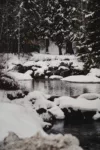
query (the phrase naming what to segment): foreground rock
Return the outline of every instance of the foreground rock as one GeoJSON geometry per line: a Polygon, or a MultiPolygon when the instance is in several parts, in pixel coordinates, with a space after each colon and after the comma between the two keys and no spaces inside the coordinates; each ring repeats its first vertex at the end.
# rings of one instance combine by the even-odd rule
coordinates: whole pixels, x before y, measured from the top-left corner
{"type": "Polygon", "coordinates": [[[7,98],[11,100],[22,98],[24,98],[28,93],[28,91],[16,90],[18,91],[8,92],[7,94],[7,98]]]}
{"type": "Polygon", "coordinates": [[[17,81],[18,80],[14,80],[16,79],[10,76],[10,75],[5,72],[6,73],[1,73],[0,76],[0,87],[1,89],[10,90],[18,90],[20,86],[19,85],[17,81]]]}
{"type": "Polygon", "coordinates": [[[37,135],[30,138],[22,139],[19,138],[16,134],[12,133],[10,133],[4,140],[4,141],[0,143],[0,150],[27,150],[25,149],[30,150],[81,150],[83,149],[79,146],[79,142],[77,138],[69,134],[70,135],[64,135],[64,136],[60,134],[58,135],[49,135],[48,137],[48,135],[44,137],[39,134],[37,134],[37,135]]]}

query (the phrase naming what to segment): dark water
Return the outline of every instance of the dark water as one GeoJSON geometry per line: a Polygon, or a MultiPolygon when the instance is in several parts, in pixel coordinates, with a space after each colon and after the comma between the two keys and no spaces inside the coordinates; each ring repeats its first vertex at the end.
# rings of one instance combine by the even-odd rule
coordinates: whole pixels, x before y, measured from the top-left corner
{"type": "MultiPolygon", "coordinates": [[[[73,83],[69,83],[65,81],[55,80],[38,80],[34,81],[35,80],[31,81],[26,81],[21,83],[29,89],[27,90],[33,91],[31,90],[36,90],[53,95],[60,95],[58,96],[66,95],[74,97],[78,96],[84,93],[92,92],[100,93],[100,84],[95,84],[73,83]]],[[[85,149],[83,150],[100,150],[100,122],[97,122],[73,124],[72,123],[70,124],[66,123],[63,121],[57,121],[52,128],[52,129],[49,130],[48,133],[53,133],[57,134],[60,133],[64,134],[69,133],[77,137],[80,141],[81,146],[85,149]]]]}
{"type": "Polygon", "coordinates": [[[22,80],[22,84],[26,87],[27,87],[28,90],[31,91],[34,89],[35,90],[41,91],[48,94],[53,95],[64,96],[62,95],[73,96],[78,96],[84,93],[89,93],[93,92],[91,93],[97,92],[95,93],[100,93],[100,84],[93,84],[77,83],[70,83],[65,81],[57,80],[36,80],[30,81],[32,80],[23,82],[22,80]]]}
{"type": "Polygon", "coordinates": [[[48,132],[50,135],[50,133],[59,134],[57,133],[66,134],[71,134],[75,136],[79,139],[80,143],[80,144],[84,150],[100,150],[100,122],[85,123],[77,124],[68,124],[63,121],[57,121],[54,125],[48,132]]]}

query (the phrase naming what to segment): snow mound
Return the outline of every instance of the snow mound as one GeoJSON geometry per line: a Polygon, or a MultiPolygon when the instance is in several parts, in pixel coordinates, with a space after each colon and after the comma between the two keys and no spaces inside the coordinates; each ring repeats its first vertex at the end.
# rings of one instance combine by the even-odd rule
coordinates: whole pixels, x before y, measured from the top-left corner
{"type": "Polygon", "coordinates": [[[0,103],[0,141],[4,139],[8,134],[9,132],[13,132],[17,134],[19,137],[23,138],[27,137],[31,137],[32,136],[38,132],[44,133],[42,129],[42,122],[38,115],[37,113],[36,115],[36,112],[31,111],[20,105],[13,104],[9,103],[0,103]]]}
{"type": "Polygon", "coordinates": [[[92,101],[82,98],[80,98],[80,97],[76,99],[66,96],[63,96],[59,98],[56,98],[54,102],[57,104],[55,105],[57,105],[62,109],[67,108],[65,109],[72,108],[75,110],[88,111],[99,111],[100,109],[100,100],[98,99],[92,101]]]}
{"type": "Polygon", "coordinates": [[[54,115],[56,119],[64,119],[64,113],[61,111],[62,110],[57,108],[59,107],[55,106],[53,107],[47,111],[52,112],[50,113],[54,115]]]}
{"type": "Polygon", "coordinates": [[[64,77],[56,75],[53,75],[48,78],[53,79],[62,79],[64,77]]]}
{"type": "Polygon", "coordinates": [[[27,150],[66,150],[64,149],[69,150],[81,150],[83,149],[79,146],[79,142],[77,138],[69,134],[68,135],[64,135],[64,136],[60,134],[56,135],[51,134],[53,135],[46,136],[44,137],[39,134],[36,135],[30,138],[22,139],[18,139],[17,135],[13,134],[15,133],[10,133],[8,137],[6,137],[4,141],[0,144],[0,150],[6,150],[10,149],[11,150],[16,149],[21,150],[25,150],[27,146],[27,150]],[[14,136],[14,140],[13,138],[14,136]]]}
{"type": "Polygon", "coordinates": [[[89,71],[91,72],[87,75],[95,76],[99,78],[100,78],[100,69],[94,68],[93,68],[89,71]]]}
{"type": "Polygon", "coordinates": [[[89,100],[95,100],[99,98],[100,100],[100,94],[94,93],[86,93],[81,95],[77,98],[83,98],[89,100]]]}
{"type": "Polygon", "coordinates": [[[57,119],[64,119],[64,114],[58,106],[57,107],[55,103],[48,100],[47,99],[51,96],[46,95],[41,92],[37,91],[32,91],[34,92],[30,92],[28,95],[27,97],[26,95],[26,99],[32,103],[32,108],[33,108],[37,111],[41,109],[44,110],[48,111],[49,112],[57,119]]]}
{"type": "Polygon", "coordinates": [[[17,80],[13,77],[8,74],[7,72],[3,72],[0,76],[0,87],[1,89],[10,90],[18,90],[20,87],[17,80]]]}
{"type": "Polygon", "coordinates": [[[98,111],[93,117],[94,120],[100,120],[100,113],[98,111]]]}
{"type": "Polygon", "coordinates": [[[74,82],[78,83],[76,82],[83,83],[100,83],[100,79],[94,76],[86,75],[87,76],[83,75],[73,75],[75,76],[70,76],[62,79],[62,81],[74,82]]]}
{"type": "Polygon", "coordinates": [[[32,70],[28,70],[26,73],[22,73],[10,71],[9,74],[10,76],[18,80],[31,80],[32,79],[31,75],[33,71],[32,70]]]}

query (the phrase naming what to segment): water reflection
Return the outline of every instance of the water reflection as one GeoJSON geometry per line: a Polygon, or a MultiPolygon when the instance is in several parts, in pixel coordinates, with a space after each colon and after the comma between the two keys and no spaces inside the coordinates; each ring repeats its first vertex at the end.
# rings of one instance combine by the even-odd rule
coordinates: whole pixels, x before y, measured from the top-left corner
{"type": "Polygon", "coordinates": [[[57,121],[52,128],[53,129],[51,129],[47,132],[50,133],[59,134],[57,133],[66,134],[70,134],[70,133],[75,136],[80,140],[80,144],[84,149],[85,150],[99,150],[100,148],[100,122],[87,123],[77,124],[66,124],[66,122],[62,121],[57,121]]]}
{"type": "Polygon", "coordinates": [[[65,95],[76,97],[80,95],[81,94],[85,93],[89,93],[93,92],[91,93],[97,92],[95,93],[100,93],[100,84],[95,83],[97,84],[85,83],[87,84],[83,83],[70,83],[65,81],[57,80],[32,80],[28,81],[22,81],[22,84],[30,91],[34,90],[38,90],[52,95],[56,95],[60,96],[65,95]]]}

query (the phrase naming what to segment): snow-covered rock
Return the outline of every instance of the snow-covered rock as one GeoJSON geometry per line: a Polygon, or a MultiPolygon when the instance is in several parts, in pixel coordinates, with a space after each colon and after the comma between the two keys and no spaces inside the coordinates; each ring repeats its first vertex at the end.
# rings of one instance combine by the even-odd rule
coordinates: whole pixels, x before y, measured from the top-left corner
{"type": "Polygon", "coordinates": [[[41,132],[43,135],[44,133],[42,129],[42,121],[36,113],[34,110],[34,112],[30,109],[26,109],[26,108],[20,105],[8,103],[1,102],[3,103],[0,103],[0,141],[4,139],[7,136],[9,132],[13,132],[17,134],[20,138],[30,137],[37,133],[37,132],[41,132]]]}
{"type": "Polygon", "coordinates": [[[21,90],[16,90],[18,91],[13,91],[12,93],[12,91],[7,93],[7,97],[11,100],[12,100],[25,97],[26,94],[27,96],[28,92],[26,90],[25,92],[21,90]]]}
{"type": "Polygon", "coordinates": [[[77,98],[83,98],[87,100],[95,100],[99,98],[100,100],[100,94],[94,93],[86,93],[81,95],[77,98]]]}
{"type": "Polygon", "coordinates": [[[99,111],[100,109],[100,100],[99,99],[93,100],[93,101],[78,97],[77,99],[72,98],[67,96],[61,96],[63,97],[56,98],[54,102],[57,104],[55,105],[57,105],[61,108],[69,108],[70,107],[74,109],[75,110],[89,111],[93,110],[94,111],[99,111]]]}
{"type": "Polygon", "coordinates": [[[10,133],[9,136],[4,139],[5,140],[0,143],[0,150],[8,150],[8,149],[12,150],[16,149],[15,150],[19,149],[17,150],[25,150],[27,146],[27,150],[82,150],[82,149],[79,145],[79,140],[75,137],[69,134],[64,135],[64,136],[60,134],[56,135],[49,135],[44,137],[39,134],[36,135],[30,138],[28,138],[22,139],[18,138],[18,136],[13,133],[10,133]]]}
{"type": "Polygon", "coordinates": [[[100,113],[98,111],[93,117],[94,120],[100,120],[100,113]]]}
{"type": "Polygon", "coordinates": [[[48,110],[52,115],[53,113],[53,116],[57,119],[64,119],[64,114],[62,110],[60,108],[59,110],[57,106],[55,106],[53,107],[52,108],[48,110]]]}
{"type": "Polygon", "coordinates": [[[17,80],[13,77],[12,77],[6,72],[5,72],[1,74],[0,77],[0,89],[11,90],[18,90],[20,87],[17,80]]]}
{"type": "Polygon", "coordinates": [[[9,72],[9,76],[10,76],[18,80],[31,80],[32,79],[31,75],[33,71],[31,70],[26,71],[28,72],[22,73],[11,71],[9,72]]]}
{"type": "Polygon", "coordinates": [[[96,68],[92,68],[89,73],[88,75],[95,76],[99,78],[100,78],[100,69],[96,68]]]}
{"type": "Polygon", "coordinates": [[[67,117],[70,118],[70,117],[76,119],[74,118],[78,119],[76,118],[85,119],[93,119],[93,116],[97,113],[95,112],[100,111],[100,99],[93,100],[93,101],[85,99],[86,98],[80,98],[80,97],[76,99],[68,97],[69,96],[61,96],[63,97],[56,98],[54,101],[56,104],[58,106],[64,111],[66,119],[67,117]]]}
{"type": "Polygon", "coordinates": [[[50,79],[62,79],[64,77],[57,75],[53,75],[48,78],[50,79]]]}
{"type": "Polygon", "coordinates": [[[62,81],[74,82],[75,84],[75,82],[78,83],[76,82],[81,83],[100,83],[100,79],[94,76],[86,75],[73,75],[75,76],[71,76],[63,78],[62,81]]]}
{"type": "Polygon", "coordinates": [[[55,103],[48,100],[47,99],[51,96],[46,95],[41,92],[37,91],[32,91],[34,92],[29,93],[27,97],[26,95],[26,99],[32,103],[32,108],[36,110],[36,111],[40,111],[38,110],[42,109],[44,114],[44,109],[46,113],[49,112],[57,119],[64,119],[64,114],[58,106],[57,107],[55,103]]]}

